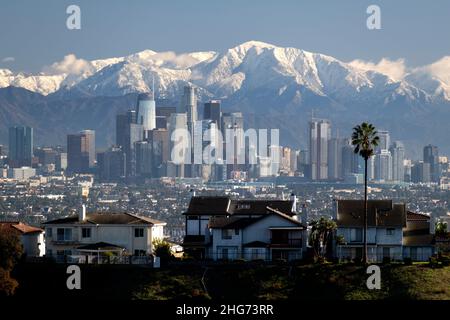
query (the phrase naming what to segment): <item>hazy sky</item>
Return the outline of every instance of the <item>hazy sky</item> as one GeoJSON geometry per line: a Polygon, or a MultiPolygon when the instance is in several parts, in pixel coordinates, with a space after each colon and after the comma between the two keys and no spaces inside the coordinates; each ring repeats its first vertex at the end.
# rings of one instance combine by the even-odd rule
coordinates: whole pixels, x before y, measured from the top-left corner
{"type": "Polygon", "coordinates": [[[182,52],[209,50],[220,51],[249,40],[258,40],[281,46],[289,46],[330,55],[345,61],[360,59],[377,61],[384,57],[392,59],[404,58],[409,66],[428,64],[450,53],[450,0],[421,1],[417,0],[375,1],[358,0],[324,1],[275,0],[271,1],[255,0],[147,0],[112,1],[108,0],[71,1],[61,0],[0,0],[0,68],[7,68],[17,71],[39,72],[43,66],[60,60],[69,53],[74,53],[78,58],[93,59],[125,55],[146,49],[182,52]],[[381,6],[382,30],[367,30],[366,25],[366,9],[371,3],[381,6]],[[67,30],[66,25],[66,7],[72,3],[81,7],[81,30],[67,30]]]}

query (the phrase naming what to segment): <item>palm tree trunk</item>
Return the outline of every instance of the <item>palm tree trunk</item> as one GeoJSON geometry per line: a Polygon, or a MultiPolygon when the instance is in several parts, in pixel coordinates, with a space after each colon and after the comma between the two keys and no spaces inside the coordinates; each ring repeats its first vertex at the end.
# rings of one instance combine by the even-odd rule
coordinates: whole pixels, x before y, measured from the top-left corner
{"type": "Polygon", "coordinates": [[[368,201],[367,197],[368,185],[367,187],[368,181],[368,160],[369,159],[365,158],[365,174],[364,195],[364,230],[363,239],[364,243],[363,254],[363,260],[364,264],[368,263],[367,237],[368,227],[367,219],[368,213],[368,201]]]}

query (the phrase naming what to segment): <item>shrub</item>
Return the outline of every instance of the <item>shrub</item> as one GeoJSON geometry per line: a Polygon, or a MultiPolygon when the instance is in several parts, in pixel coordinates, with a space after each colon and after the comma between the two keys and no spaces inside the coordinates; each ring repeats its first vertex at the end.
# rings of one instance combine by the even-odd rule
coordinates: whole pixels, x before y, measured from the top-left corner
{"type": "Polygon", "coordinates": [[[391,262],[391,258],[389,257],[383,257],[383,264],[390,264],[391,262]]]}
{"type": "Polygon", "coordinates": [[[405,257],[403,260],[404,264],[407,265],[412,265],[412,259],[409,257],[405,257]]]}
{"type": "Polygon", "coordinates": [[[430,257],[429,261],[429,265],[431,268],[435,268],[439,266],[439,261],[437,257],[433,256],[431,257],[430,257]]]}

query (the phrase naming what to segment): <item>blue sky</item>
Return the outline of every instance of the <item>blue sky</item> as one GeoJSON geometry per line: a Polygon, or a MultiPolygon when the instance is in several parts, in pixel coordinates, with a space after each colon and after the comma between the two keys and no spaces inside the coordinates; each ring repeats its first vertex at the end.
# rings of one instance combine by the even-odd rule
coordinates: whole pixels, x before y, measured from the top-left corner
{"type": "Polygon", "coordinates": [[[61,60],[67,54],[74,53],[77,57],[90,60],[94,59],[125,55],[146,49],[182,52],[209,50],[220,51],[249,40],[259,40],[281,46],[289,46],[330,55],[345,61],[356,59],[378,61],[384,57],[392,59],[405,58],[409,66],[425,65],[450,54],[450,1],[444,0],[423,1],[415,0],[378,1],[372,0],[315,1],[283,0],[272,1],[256,0],[192,0],[188,1],[164,0],[129,0],[125,1],[111,0],[70,1],[62,0],[2,0],[0,4],[0,68],[33,72],[40,71],[43,66],[61,60]],[[382,30],[369,31],[366,27],[366,9],[371,3],[381,6],[382,30]],[[66,25],[66,7],[72,3],[81,7],[82,30],[67,30],[66,25]]]}

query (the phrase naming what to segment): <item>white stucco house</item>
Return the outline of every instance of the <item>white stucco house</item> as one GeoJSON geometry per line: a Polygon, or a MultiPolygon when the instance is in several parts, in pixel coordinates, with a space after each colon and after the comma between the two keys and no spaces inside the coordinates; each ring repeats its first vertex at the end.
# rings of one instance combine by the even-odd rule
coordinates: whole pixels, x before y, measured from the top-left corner
{"type": "Polygon", "coordinates": [[[121,254],[127,254],[137,256],[143,256],[153,254],[153,240],[163,238],[163,228],[167,223],[150,218],[138,216],[128,213],[113,213],[107,212],[87,213],[84,205],[78,215],[70,217],[49,221],[43,224],[45,230],[46,250],[46,256],[59,258],[63,256],[74,255],[94,255],[100,252],[115,252],[121,254]]]}
{"type": "Polygon", "coordinates": [[[21,243],[23,247],[24,253],[27,257],[39,257],[44,255],[45,251],[44,230],[40,228],[34,227],[26,224],[22,222],[0,222],[0,232],[11,232],[15,233],[19,236],[21,243]]]}
{"type": "MultiPolygon", "coordinates": [[[[395,204],[390,200],[368,200],[368,231],[367,235],[368,249],[368,257],[369,261],[378,262],[382,262],[384,258],[389,258],[392,260],[402,260],[406,257],[410,257],[414,260],[426,261],[434,253],[433,240],[433,236],[430,231],[428,218],[428,226],[424,226],[426,217],[408,212],[405,204],[395,204]]],[[[358,259],[362,257],[364,224],[364,201],[360,200],[336,200],[336,217],[337,227],[336,236],[342,236],[344,240],[342,244],[337,244],[335,248],[335,255],[340,259],[358,259]]]]}
{"type": "Polygon", "coordinates": [[[255,200],[231,199],[227,197],[192,197],[188,209],[184,214],[186,218],[186,234],[183,245],[185,252],[197,258],[206,258],[216,260],[228,260],[240,259],[249,260],[302,259],[305,251],[307,238],[306,227],[297,218],[295,210],[295,200],[255,200]]]}

